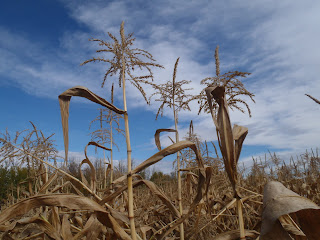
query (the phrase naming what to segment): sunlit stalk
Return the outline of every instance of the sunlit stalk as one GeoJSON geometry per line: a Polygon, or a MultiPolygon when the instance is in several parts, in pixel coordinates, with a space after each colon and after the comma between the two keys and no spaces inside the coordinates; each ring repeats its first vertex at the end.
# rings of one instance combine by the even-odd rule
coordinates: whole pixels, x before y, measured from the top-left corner
{"type": "Polygon", "coordinates": [[[238,215],[239,225],[240,235],[240,239],[246,239],[245,236],[244,222],[243,218],[242,203],[240,198],[238,198],[237,201],[237,207],[238,215]]]}
{"type": "Polygon", "coordinates": [[[126,101],[125,80],[125,62],[124,55],[122,55],[122,72],[123,96],[123,100],[125,115],[124,113],[125,131],[126,136],[127,152],[127,164],[128,174],[127,178],[128,190],[128,215],[130,223],[131,234],[132,240],[136,240],[136,234],[134,218],[134,212],[133,207],[134,209],[133,200],[133,192],[132,179],[132,175],[130,175],[132,162],[131,161],[131,151],[132,153],[130,140],[129,125],[128,120],[127,105],[126,101]]]}
{"type": "MultiPolygon", "coordinates": [[[[180,162],[180,153],[178,150],[177,155],[177,165],[178,189],[178,197],[179,211],[182,216],[183,212],[182,199],[182,193],[181,195],[182,189],[181,191],[182,186],[181,181],[180,162]]],[[[179,137],[177,123],[177,119],[175,107],[175,100],[173,96],[173,99],[173,109],[175,125],[176,135],[176,143],[180,142],[179,141],[179,137]]],[[[184,240],[184,226],[182,222],[180,225],[180,239],[183,240],[184,240]]],[[[173,79],[173,95],[174,97],[175,95],[175,79],[173,79]]]]}

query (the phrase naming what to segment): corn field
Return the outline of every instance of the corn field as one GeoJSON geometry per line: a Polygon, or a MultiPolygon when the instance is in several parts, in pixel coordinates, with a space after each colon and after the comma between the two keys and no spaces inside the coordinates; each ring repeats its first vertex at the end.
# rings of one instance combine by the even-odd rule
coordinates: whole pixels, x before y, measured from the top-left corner
{"type": "MultiPolygon", "coordinates": [[[[98,62],[110,65],[103,79],[102,88],[110,76],[119,75],[119,86],[123,91],[123,110],[113,104],[113,86],[110,96],[104,98],[94,93],[84,86],[76,86],[65,91],[58,96],[60,106],[65,150],[64,162],[59,166],[56,153],[51,136],[47,137],[32,123],[32,130],[28,132],[19,132],[12,138],[7,131],[3,133],[0,139],[2,146],[0,152],[1,162],[19,161],[27,167],[27,177],[18,181],[15,185],[11,184],[1,207],[0,218],[0,239],[144,239],[214,239],[218,240],[241,239],[319,239],[320,233],[320,158],[317,150],[311,150],[296,158],[291,157],[290,162],[283,161],[275,154],[266,155],[264,159],[255,159],[249,168],[238,163],[243,143],[250,129],[243,126],[232,125],[229,113],[230,109],[251,113],[249,104],[240,98],[245,96],[254,102],[254,94],[248,91],[239,79],[247,76],[251,73],[234,71],[220,74],[219,47],[215,51],[216,76],[206,78],[201,81],[205,88],[196,96],[188,95],[184,86],[190,82],[186,80],[178,81],[178,57],[174,66],[173,78],[165,84],[157,84],[153,76],[152,68],[162,68],[148,51],[131,47],[134,41],[131,34],[125,36],[123,21],[120,28],[120,40],[108,32],[113,44],[99,39],[89,39],[101,47],[96,53],[103,54],[113,54],[113,58],[95,57],[82,63],[82,65],[98,62]],[[130,133],[126,94],[127,82],[136,87],[149,105],[154,96],[160,105],[156,118],[163,115],[163,108],[170,108],[173,112],[175,129],[155,129],[154,138],[158,151],[137,166],[132,167],[130,133]],[[68,124],[70,102],[72,97],[82,97],[101,106],[100,114],[94,121],[100,122],[101,128],[92,134],[92,138],[84,148],[85,159],[78,164],[69,161],[69,129],[73,127],[68,124]],[[198,101],[200,111],[210,115],[217,134],[219,149],[211,142],[202,142],[195,132],[191,121],[188,136],[184,139],[180,139],[178,129],[178,114],[180,110],[191,111],[189,104],[193,101],[198,101]],[[160,177],[152,181],[144,177],[143,172],[170,155],[175,155],[176,176],[169,178],[160,177]],[[125,135],[126,142],[117,144],[127,145],[127,164],[123,169],[113,163],[112,152],[115,144],[112,136],[116,133],[125,135]],[[88,158],[87,147],[94,147],[110,155],[109,161],[94,162],[88,158]],[[169,132],[176,134],[172,144],[166,147],[162,147],[159,135],[169,132]],[[153,88],[154,94],[148,98],[143,88],[145,83],[153,88]],[[138,68],[146,70],[147,74],[142,76],[134,76],[134,70],[138,68]],[[110,129],[103,129],[102,124],[103,120],[109,125],[110,129]],[[119,121],[124,121],[125,130],[120,129],[119,121]],[[214,148],[215,152],[210,151],[209,145],[214,148]],[[143,61],[139,57],[144,57],[147,61],[143,61]],[[85,172],[81,166],[87,166],[85,172]]],[[[317,103],[317,99],[307,95],[317,103]]]]}

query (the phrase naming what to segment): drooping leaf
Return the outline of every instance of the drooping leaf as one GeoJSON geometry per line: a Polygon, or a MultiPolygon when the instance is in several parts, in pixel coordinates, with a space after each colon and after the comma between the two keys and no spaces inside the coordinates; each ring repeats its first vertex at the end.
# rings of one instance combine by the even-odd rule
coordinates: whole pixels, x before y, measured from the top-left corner
{"type": "Polygon", "coordinates": [[[172,129],[157,129],[155,135],[155,143],[159,151],[161,151],[160,135],[161,132],[176,132],[176,130],[172,129]]]}
{"type": "Polygon", "coordinates": [[[234,124],[232,132],[233,132],[233,136],[235,143],[235,149],[234,147],[235,155],[235,161],[237,165],[239,159],[243,143],[248,133],[248,128],[234,124]]]}
{"type": "Polygon", "coordinates": [[[71,97],[76,96],[82,97],[101,105],[119,114],[123,114],[126,112],[125,111],[118,108],[104,99],[90,91],[90,90],[82,86],[77,86],[67,90],[58,96],[59,100],[61,115],[63,131],[65,150],[65,161],[67,161],[68,156],[68,152],[69,140],[68,133],[69,125],[68,127],[69,108],[71,97]]]}
{"type": "Polygon", "coordinates": [[[79,166],[79,169],[81,177],[83,183],[89,187],[89,185],[81,169],[82,165],[86,163],[87,164],[89,165],[90,169],[90,188],[93,193],[96,193],[96,172],[95,168],[89,159],[83,159],[79,166]]]}
{"type": "MultiPolygon", "coordinates": [[[[211,91],[211,95],[208,93],[208,102],[210,103],[213,97],[219,106],[217,117],[217,128],[218,140],[220,147],[221,152],[224,160],[225,168],[232,185],[234,189],[237,182],[237,163],[235,159],[234,142],[232,130],[226,102],[225,97],[225,88],[218,86],[213,88],[208,88],[213,91],[211,91]]],[[[210,106],[211,112],[213,112],[211,104],[210,106]]]]}
{"type": "Polygon", "coordinates": [[[163,159],[163,158],[167,156],[175,153],[181,150],[189,147],[190,148],[195,152],[197,162],[200,167],[204,167],[202,160],[202,158],[195,144],[195,143],[188,141],[181,141],[177,143],[175,143],[163,149],[146,160],[136,167],[135,169],[131,171],[131,174],[135,174],[156,163],[163,159]]]}
{"type": "Polygon", "coordinates": [[[210,112],[214,123],[218,131],[219,128],[217,120],[215,113],[213,109],[213,104],[212,97],[213,99],[212,93],[216,87],[207,87],[205,90],[207,98],[207,100],[209,107],[210,112]]]}
{"type": "Polygon", "coordinates": [[[96,142],[92,141],[90,141],[86,146],[84,152],[87,159],[88,159],[87,152],[87,147],[93,145],[91,146],[95,146],[103,149],[109,151],[111,151],[111,149],[104,146],[96,142]]]}

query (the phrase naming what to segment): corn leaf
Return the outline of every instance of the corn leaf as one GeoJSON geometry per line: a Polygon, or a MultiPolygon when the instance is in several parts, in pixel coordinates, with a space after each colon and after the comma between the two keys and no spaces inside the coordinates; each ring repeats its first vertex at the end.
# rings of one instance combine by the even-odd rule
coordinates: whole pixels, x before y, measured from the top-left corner
{"type": "MultiPolygon", "coordinates": [[[[264,195],[263,200],[264,210],[262,215],[261,236],[261,240],[270,239],[290,239],[289,234],[281,224],[279,220],[282,216],[282,224],[283,222],[283,216],[289,214],[295,214],[300,225],[299,227],[309,240],[318,239],[320,235],[320,207],[308,199],[300,196],[294,192],[288,189],[282,184],[280,182],[272,181],[267,183],[264,189],[264,195]]],[[[290,229],[297,229],[293,222],[288,222],[287,220],[286,224],[291,225],[290,229]]],[[[294,231],[288,231],[292,234],[294,231]]],[[[287,225],[286,229],[290,228],[287,225]]]]}
{"type": "Polygon", "coordinates": [[[160,135],[161,132],[176,132],[176,130],[172,129],[157,129],[155,135],[155,143],[159,151],[161,151],[160,135]]]}
{"type": "Polygon", "coordinates": [[[61,115],[63,131],[65,150],[65,161],[67,162],[68,156],[68,152],[69,140],[68,133],[69,125],[68,127],[69,108],[71,97],[76,96],[82,97],[101,105],[119,114],[123,114],[126,112],[125,111],[118,108],[104,99],[90,91],[90,90],[82,86],[77,86],[67,90],[58,96],[59,100],[61,115]]]}

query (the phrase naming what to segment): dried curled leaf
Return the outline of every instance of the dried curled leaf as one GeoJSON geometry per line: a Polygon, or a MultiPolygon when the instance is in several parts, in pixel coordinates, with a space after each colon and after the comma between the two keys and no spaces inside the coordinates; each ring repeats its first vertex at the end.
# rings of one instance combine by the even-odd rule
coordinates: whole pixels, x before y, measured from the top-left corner
{"type": "Polygon", "coordinates": [[[155,143],[159,151],[161,151],[160,135],[161,132],[176,132],[176,130],[172,129],[157,129],[155,135],[155,143]]]}
{"type": "Polygon", "coordinates": [[[79,169],[82,181],[88,188],[89,186],[89,185],[81,169],[82,165],[86,163],[87,164],[89,165],[90,169],[90,188],[93,193],[96,193],[96,172],[95,168],[89,159],[83,159],[79,166],[79,169]]]}
{"type": "MultiPolygon", "coordinates": [[[[296,217],[301,229],[308,239],[319,239],[320,233],[320,207],[308,199],[300,196],[294,192],[288,189],[282,184],[280,182],[272,181],[267,183],[264,189],[264,197],[263,201],[264,209],[262,216],[261,236],[261,240],[284,239],[291,239],[281,224],[279,220],[283,216],[289,214],[294,214],[296,217]]],[[[294,225],[290,229],[296,228],[294,225]]],[[[294,234],[292,230],[290,234],[294,234]]],[[[288,221],[285,223],[288,225],[288,221]]],[[[286,229],[289,229],[287,225],[286,229]]]]}
{"type": "Polygon", "coordinates": [[[221,86],[216,86],[214,87],[209,87],[205,89],[207,95],[207,99],[212,118],[216,127],[220,149],[223,157],[225,168],[229,178],[234,190],[238,194],[236,189],[237,179],[237,165],[240,155],[243,143],[248,132],[248,128],[236,125],[232,129],[228,111],[228,106],[227,102],[225,98],[225,88],[221,86]],[[212,98],[219,104],[217,116],[213,108],[213,107],[212,98]]]}
{"type": "MultiPolygon", "coordinates": [[[[133,175],[140,172],[150,166],[160,161],[165,157],[169,155],[173,154],[181,150],[189,147],[190,148],[194,151],[198,165],[201,168],[205,167],[204,166],[202,158],[196,146],[196,144],[190,141],[181,141],[177,143],[175,143],[163,149],[146,160],[140,164],[133,170],[129,174],[133,175]]],[[[127,177],[127,175],[124,175],[113,182],[114,184],[117,183],[124,181],[127,177]]]]}
{"type": "Polygon", "coordinates": [[[234,148],[235,154],[235,159],[237,165],[239,159],[242,147],[242,145],[248,133],[248,128],[234,124],[232,132],[233,132],[233,136],[235,143],[235,150],[234,148]]]}
{"type": "Polygon", "coordinates": [[[180,141],[169,146],[155,154],[153,156],[146,160],[135,168],[135,169],[131,171],[131,174],[135,174],[152,165],[158,162],[167,156],[175,153],[185,148],[191,148],[195,153],[197,162],[199,166],[203,168],[204,166],[202,160],[202,158],[196,146],[193,142],[187,141],[180,141]]]}
{"type": "Polygon", "coordinates": [[[228,106],[225,99],[225,87],[215,86],[217,87],[210,87],[206,89],[208,100],[209,105],[212,116],[217,128],[218,140],[220,147],[221,152],[223,157],[226,171],[234,189],[237,182],[237,163],[235,159],[234,143],[234,139],[229,116],[228,111],[228,106]],[[212,99],[213,97],[219,106],[218,112],[216,120],[214,114],[212,107],[212,99]]]}
{"type": "Polygon", "coordinates": [[[59,100],[61,115],[63,131],[65,150],[65,161],[67,161],[68,157],[68,149],[69,143],[68,130],[68,126],[69,108],[71,97],[76,96],[82,97],[101,105],[119,114],[123,114],[126,112],[125,111],[118,108],[104,99],[92,92],[88,89],[82,86],[77,86],[67,90],[58,96],[59,100]]]}
{"type": "Polygon", "coordinates": [[[90,141],[86,146],[84,151],[85,155],[86,158],[89,159],[87,155],[87,147],[91,145],[94,146],[101,148],[108,151],[112,151],[111,149],[99,144],[99,143],[92,141],[90,141]]]}

